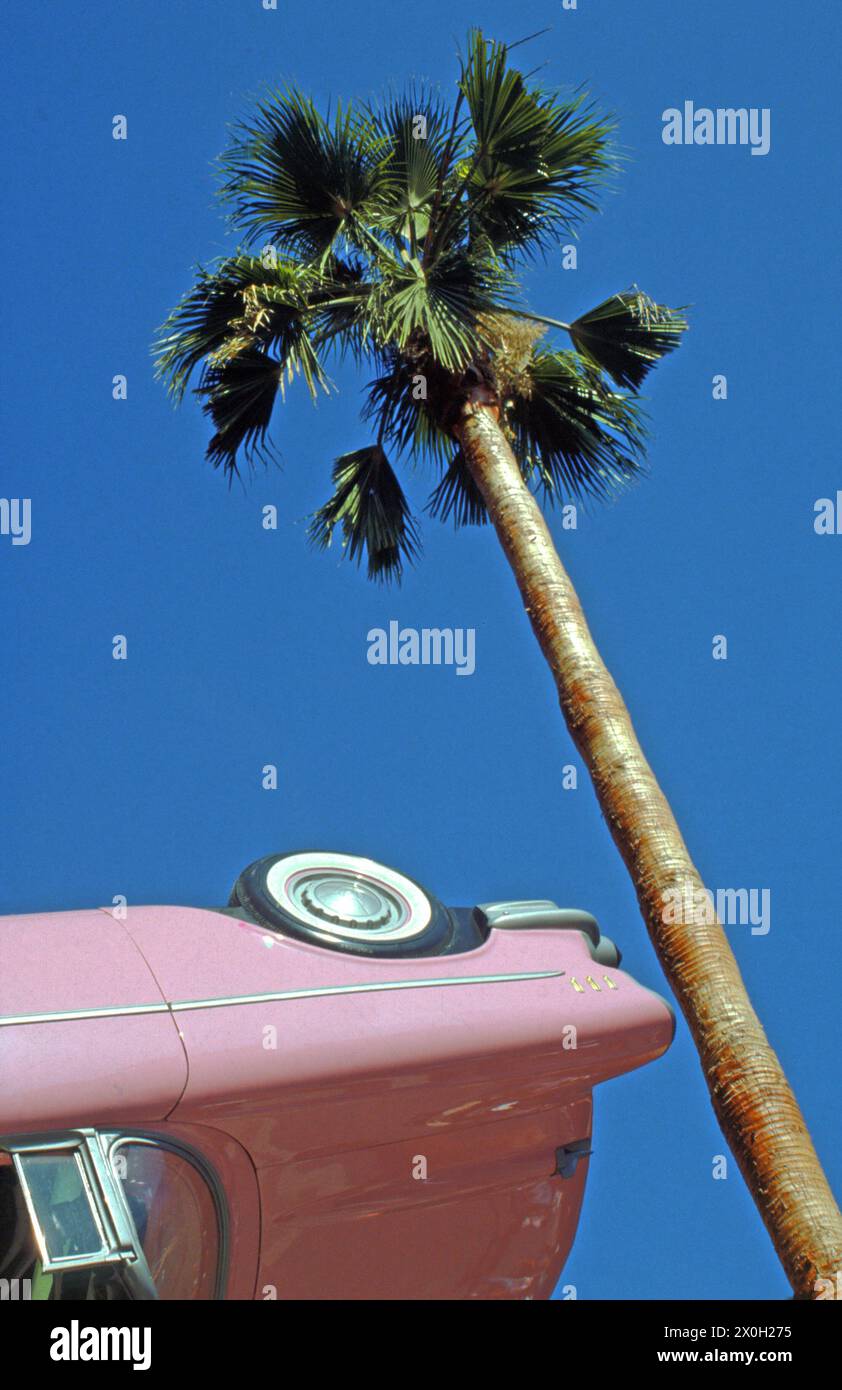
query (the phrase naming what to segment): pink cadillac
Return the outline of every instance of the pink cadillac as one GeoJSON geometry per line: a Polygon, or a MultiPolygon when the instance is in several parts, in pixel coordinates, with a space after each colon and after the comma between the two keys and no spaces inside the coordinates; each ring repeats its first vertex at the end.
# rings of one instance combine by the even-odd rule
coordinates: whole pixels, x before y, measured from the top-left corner
{"type": "Polygon", "coordinates": [[[541,900],[447,909],[412,879],[365,859],[324,851],[267,856],[241,874],[227,908],[135,907],[0,917],[0,1295],[52,1299],[531,1299],[550,1296],[572,1244],[587,1176],[593,1087],[663,1055],[675,1031],[670,1006],[619,969],[619,953],[590,915],[541,900]]]}

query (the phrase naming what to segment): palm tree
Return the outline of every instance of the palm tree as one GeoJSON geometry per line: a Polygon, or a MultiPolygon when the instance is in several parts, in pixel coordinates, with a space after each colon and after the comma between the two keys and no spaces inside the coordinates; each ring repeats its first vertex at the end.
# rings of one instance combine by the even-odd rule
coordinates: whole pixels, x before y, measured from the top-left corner
{"type": "Polygon", "coordinates": [[[539,505],[604,496],[641,473],[646,434],[637,392],[653,365],[678,345],[687,320],[634,288],[616,294],[568,325],[524,307],[515,272],[595,208],[599,186],[615,171],[611,126],[581,94],[569,98],[537,88],[511,65],[507,46],[470,34],[451,109],[426,86],[359,108],[340,105],[325,117],[295,88],[269,91],[222,156],[222,195],[243,241],[237,253],[197,273],[195,285],[169,317],[156,344],[159,371],[178,400],[198,367],[197,393],[214,428],[206,456],[231,477],[271,454],[268,432],[275,402],[296,375],[314,396],[330,387],[326,365],[331,355],[349,353],[371,373],[362,417],[371,422],[371,441],[334,461],[334,493],[312,520],[311,537],[325,547],[338,532],[347,551],[376,580],[396,579],[419,552],[418,528],[391,460],[424,457],[440,472],[427,510],[458,525],[492,522],[513,571],[529,618],[553,675],[568,728],[591,775],[600,806],[635,887],[649,934],[693,1035],[718,1119],[798,1297],[816,1297],[816,1280],[832,1278],[842,1262],[842,1221],[792,1092],[753,1009],[722,926],[707,909],[702,882],[637,738],[621,696],[600,657],[539,505]],[[548,327],[569,335],[568,348],[544,343],[548,327]]]}

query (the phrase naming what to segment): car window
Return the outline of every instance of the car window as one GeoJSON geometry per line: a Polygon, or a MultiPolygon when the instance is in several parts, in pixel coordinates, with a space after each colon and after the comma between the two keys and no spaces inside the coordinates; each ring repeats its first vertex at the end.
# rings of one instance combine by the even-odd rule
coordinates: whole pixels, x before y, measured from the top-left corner
{"type": "Polygon", "coordinates": [[[159,1297],[164,1300],[204,1300],[214,1298],[220,1252],[217,1210],[213,1195],[204,1177],[193,1163],[174,1150],[141,1140],[124,1140],[111,1150],[112,1169],[119,1180],[159,1297]]]}
{"type": "Polygon", "coordinates": [[[78,1155],[71,1151],[29,1155],[27,1162],[27,1174],[31,1194],[44,1234],[48,1256],[53,1257],[100,1252],[105,1242],[86,1197],[83,1172],[78,1155]]]}
{"type": "MultiPolygon", "coordinates": [[[[120,1268],[115,1266],[73,1270],[55,1274],[44,1273],[21,1186],[8,1154],[0,1151],[0,1297],[28,1300],[121,1301],[131,1297],[120,1268]]],[[[31,1168],[42,1209],[51,1204],[50,1219],[45,1222],[45,1237],[53,1253],[66,1254],[90,1245],[93,1233],[78,1200],[81,1189],[74,1174],[47,1155],[31,1168]]]]}
{"type": "MultiPolygon", "coordinates": [[[[10,1154],[0,1148],[0,1296],[42,1300],[121,1300],[138,1296],[136,1284],[129,1276],[132,1268],[139,1271],[142,1260],[131,1266],[122,1262],[96,1263],[106,1241],[84,1196],[85,1176],[79,1154],[73,1148],[45,1145],[42,1153],[31,1145],[26,1157],[26,1178],[48,1260],[78,1257],[82,1267],[45,1271],[24,1193],[10,1154]]],[[[165,1300],[209,1300],[217,1296],[221,1253],[220,1214],[214,1193],[202,1170],[180,1151],[149,1138],[100,1134],[79,1131],[102,1146],[102,1157],[119,1185],[158,1297],[165,1300]]],[[[66,1143],[68,1136],[56,1135],[56,1139],[66,1143]]]]}

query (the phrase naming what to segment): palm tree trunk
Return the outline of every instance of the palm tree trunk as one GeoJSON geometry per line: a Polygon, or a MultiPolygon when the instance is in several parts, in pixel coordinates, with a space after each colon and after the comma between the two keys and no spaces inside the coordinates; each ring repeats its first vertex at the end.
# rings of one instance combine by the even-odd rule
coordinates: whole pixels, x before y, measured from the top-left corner
{"type": "Polygon", "coordinates": [[[695,908],[704,901],[704,889],[668,803],[640,747],[626,707],[594,643],[575,590],[559,558],[539,506],[528,489],[492,408],[480,397],[465,406],[454,430],[515,576],[534,632],[554,676],[566,724],[590,773],[599,804],[633,882],[650,937],[694,1038],[717,1118],[767,1228],[797,1298],[834,1297],[839,1291],[835,1276],[842,1266],[842,1219],[788,1081],[754,1011],[726,935],[714,913],[695,908]]]}

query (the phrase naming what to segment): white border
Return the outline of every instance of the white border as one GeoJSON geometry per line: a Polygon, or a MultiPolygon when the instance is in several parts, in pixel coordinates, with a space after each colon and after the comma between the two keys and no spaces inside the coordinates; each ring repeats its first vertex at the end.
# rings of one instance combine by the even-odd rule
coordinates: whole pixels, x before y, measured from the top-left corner
{"type": "Polygon", "coordinates": [[[418,937],[429,924],[432,914],[431,904],[420,888],[397,872],[372,860],[333,852],[308,852],[284,857],[271,866],[266,877],[267,889],[279,907],[303,923],[322,932],[328,931],[342,938],[364,942],[405,940],[418,937]],[[395,929],[375,932],[369,929],[351,927],[343,923],[332,923],[311,913],[292,900],[285,887],[287,881],[296,874],[322,870],[340,870],[385,886],[400,895],[408,904],[410,911],[408,920],[395,929]]]}

